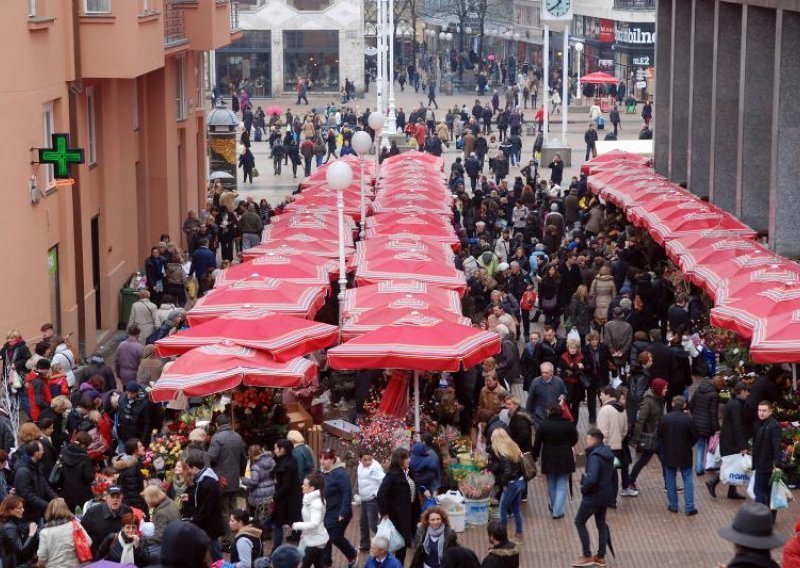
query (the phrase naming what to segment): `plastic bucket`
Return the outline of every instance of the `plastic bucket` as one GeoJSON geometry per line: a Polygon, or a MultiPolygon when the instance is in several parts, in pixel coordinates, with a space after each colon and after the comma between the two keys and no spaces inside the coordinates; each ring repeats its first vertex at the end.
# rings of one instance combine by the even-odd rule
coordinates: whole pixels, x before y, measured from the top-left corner
{"type": "Polygon", "coordinates": [[[466,529],[466,512],[464,506],[458,504],[455,509],[448,512],[451,527],[455,532],[460,533],[464,532],[466,529]]]}
{"type": "Polygon", "coordinates": [[[487,525],[489,520],[489,507],[490,501],[489,497],[484,499],[477,500],[465,499],[466,518],[466,524],[471,525],[487,525]]]}

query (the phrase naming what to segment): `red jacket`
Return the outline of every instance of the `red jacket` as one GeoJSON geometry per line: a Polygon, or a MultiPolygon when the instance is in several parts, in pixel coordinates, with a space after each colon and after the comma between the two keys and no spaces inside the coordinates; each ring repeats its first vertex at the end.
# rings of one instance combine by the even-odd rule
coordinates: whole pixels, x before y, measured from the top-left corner
{"type": "Polygon", "coordinates": [[[49,388],[45,381],[39,375],[36,371],[32,371],[26,378],[26,391],[28,398],[30,410],[30,417],[34,422],[38,421],[41,410],[49,407],[52,400],[52,396],[49,388]]]}
{"type": "MultiPolygon", "coordinates": [[[[782,568],[800,568],[800,534],[797,534],[787,542],[784,548],[783,555],[783,561],[782,568]]],[[[798,526],[800,526],[800,522],[798,522],[798,526]]]]}
{"type": "Polygon", "coordinates": [[[424,124],[418,123],[415,128],[414,135],[420,149],[423,147],[427,133],[427,129],[424,124]]]}

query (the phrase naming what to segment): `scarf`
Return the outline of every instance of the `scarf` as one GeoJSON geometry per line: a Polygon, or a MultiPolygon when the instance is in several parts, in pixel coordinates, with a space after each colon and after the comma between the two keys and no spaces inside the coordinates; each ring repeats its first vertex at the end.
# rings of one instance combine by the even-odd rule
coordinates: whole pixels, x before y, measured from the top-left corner
{"type": "Polygon", "coordinates": [[[120,563],[124,565],[127,564],[134,564],[134,545],[133,541],[128,542],[121,531],[117,537],[120,544],[122,548],[122,551],[120,559],[120,563]]]}
{"type": "Polygon", "coordinates": [[[444,552],[444,542],[445,540],[443,536],[446,527],[445,527],[444,522],[438,529],[434,529],[430,526],[427,527],[426,534],[423,545],[425,552],[430,552],[432,543],[436,545],[437,551],[438,564],[441,564],[444,552]]]}
{"type": "Polygon", "coordinates": [[[410,502],[413,503],[416,497],[416,485],[414,481],[409,474],[409,470],[404,470],[403,472],[409,484],[410,490],[410,502]]]}

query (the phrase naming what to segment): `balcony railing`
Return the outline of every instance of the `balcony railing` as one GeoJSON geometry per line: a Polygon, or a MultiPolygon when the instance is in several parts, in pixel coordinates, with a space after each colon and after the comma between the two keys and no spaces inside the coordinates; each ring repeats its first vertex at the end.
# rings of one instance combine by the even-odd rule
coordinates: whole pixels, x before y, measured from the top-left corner
{"type": "Polygon", "coordinates": [[[239,3],[234,0],[230,1],[230,31],[238,31],[239,27],[239,3]]]}
{"type": "Polygon", "coordinates": [[[656,6],[656,0],[614,0],[613,7],[620,10],[655,10],[656,6]]]}
{"type": "Polygon", "coordinates": [[[164,6],[164,43],[165,47],[170,47],[181,44],[187,40],[186,36],[185,15],[183,10],[177,5],[181,3],[174,0],[166,0],[164,6]]]}

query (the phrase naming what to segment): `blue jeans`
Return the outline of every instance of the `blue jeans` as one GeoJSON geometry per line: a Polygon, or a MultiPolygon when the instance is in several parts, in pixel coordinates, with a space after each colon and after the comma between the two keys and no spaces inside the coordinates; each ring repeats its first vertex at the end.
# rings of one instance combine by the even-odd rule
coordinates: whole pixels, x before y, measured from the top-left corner
{"type": "Polygon", "coordinates": [[[552,516],[556,518],[564,517],[564,509],[566,501],[570,474],[548,474],[546,477],[549,497],[552,510],[552,516]]]}
{"type": "Polygon", "coordinates": [[[211,556],[213,561],[222,560],[223,558],[221,546],[219,539],[214,539],[211,543],[211,556]]]}
{"type": "Polygon", "coordinates": [[[284,534],[283,529],[283,525],[273,521],[270,521],[273,531],[273,551],[280,546],[283,542],[283,538],[284,534]]]}
{"type": "Polygon", "coordinates": [[[525,486],[525,480],[520,478],[506,485],[501,496],[499,504],[500,523],[504,526],[508,523],[508,511],[513,512],[516,528],[516,534],[523,534],[523,523],[521,511],[521,503],[522,493],[525,486]]]}
{"type": "Polygon", "coordinates": [[[370,501],[362,501],[360,515],[360,546],[362,550],[369,550],[370,547],[371,535],[377,532],[377,527],[379,520],[379,513],[377,499],[373,499],[370,501]]]}
{"type": "Polygon", "coordinates": [[[696,473],[701,474],[705,472],[705,461],[708,448],[709,438],[703,437],[698,437],[695,446],[695,462],[694,467],[696,473]]]}
{"type": "Polygon", "coordinates": [[[769,507],[771,500],[771,486],[770,481],[772,472],[754,472],[755,478],[754,486],[755,502],[763,504],[769,507]]]}
{"type": "MultiPolygon", "coordinates": [[[[694,493],[694,482],[692,468],[690,467],[679,468],[683,480],[684,488],[684,509],[686,513],[695,510],[694,493]]],[[[678,468],[669,466],[664,467],[666,479],[668,505],[671,511],[678,511],[678,500],[676,479],[678,468]]]]}

